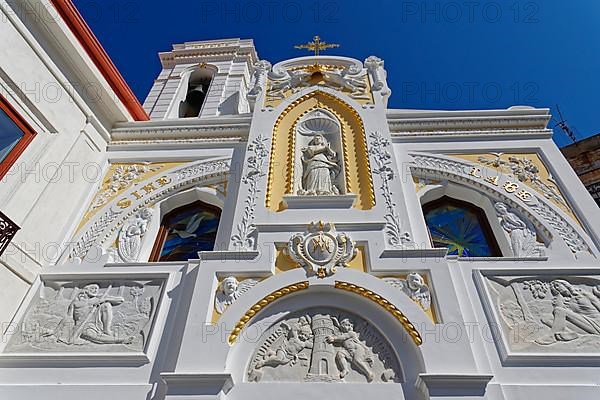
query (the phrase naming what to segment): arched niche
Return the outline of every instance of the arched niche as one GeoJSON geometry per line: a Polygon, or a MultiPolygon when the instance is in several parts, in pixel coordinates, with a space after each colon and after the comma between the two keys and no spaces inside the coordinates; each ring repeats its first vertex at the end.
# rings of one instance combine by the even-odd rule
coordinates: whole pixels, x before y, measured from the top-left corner
{"type": "Polygon", "coordinates": [[[546,198],[534,192],[528,192],[526,187],[520,191],[510,191],[503,189],[505,185],[513,184],[511,175],[497,173],[480,164],[462,161],[447,155],[416,152],[410,152],[413,162],[410,168],[413,175],[439,181],[440,177],[467,186],[471,187],[497,201],[502,202],[532,224],[550,250],[554,253],[561,253],[570,252],[576,258],[593,256],[597,258],[597,249],[594,245],[592,239],[579,224],[546,198]],[[494,181],[488,180],[484,177],[494,177],[494,181]],[[525,199],[519,198],[524,195],[525,199]]]}
{"type": "MultiPolygon", "coordinates": [[[[223,184],[228,178],[232,160],[228,157],[215,157],[194,161],[163,170],[159,175],[151,175],[138,183],[120,192],[95,213],[81,228],[73,237],[74,246],[69,246],[60,258],[64,261],[71,260],[81,260],[88,257],[88,251],[96,246],[109,250],[115,243],[123,229],[128,229],[144,213],[146,222],[144,228],[137,231],[137,237],[141,240],[140,247],[134,246],[139,251],[132,255],[131,262],[148,260],[152,245],[147,245],[151,240],[146,238],[156,235],[158,228],[153,226],[159,218],[160,210],[158,204],[181,193],[190,189],[195,189],[205,193],[211,193],[215,200],[208,203],[220,205],[223,201],[223,195],[210,186],[223,184]],[[150,215],[146,210],[151,210],[150,215]]],[[[221,239],[217,240],[222,243],[221,239]]]]}
{"type": "Polygon", "coordinates": [[[325,111],[339,122],[341,141],[340,145],[341,151],[340,157],[343,168],[343,193],[353,193],[357,195],[353,207],[362,210],[368,210],[374,207],[375,201],[370,165],[363,122],[355,109],[346,102],[334,95],[320,90],[316,90],[298,97],[282,110],[274,125],[272,147],[270,159],[266,199],[266,207],[274,211],[281,211],[285,210],[284,195],[293,195],[298,181],[297,176],[296,159],[298,148],[302,145],[297,142],[297,128],[310,115],[318,110],[325,111]]]}

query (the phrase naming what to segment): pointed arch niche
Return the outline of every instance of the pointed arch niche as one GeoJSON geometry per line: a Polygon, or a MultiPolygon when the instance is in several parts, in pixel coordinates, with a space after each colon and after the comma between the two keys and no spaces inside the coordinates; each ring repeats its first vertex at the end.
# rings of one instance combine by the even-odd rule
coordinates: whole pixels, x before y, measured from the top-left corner
{"type": "Polygon", "coordinates": [[[300,158],[301,149],[308,144],[309,136],[318,132],[324,136],[330,144],[332,150],[337,153],[338,163],[342,170],[333,178],[341,194],[355,194],[356,198],[353,207],[360,210],[370,210],[375,204],[375,200],[368,156],[364,126],[360,117],[354,108],[345,102],[333,95],[317,90],[303,96],[294,101],[284,109],[274,125],[268,184],[266,198],[266,207],[274,211],[282,211],[286,208],[284,200],[284,195],[297,195],[300,186],[302,170],[300,158]]]}

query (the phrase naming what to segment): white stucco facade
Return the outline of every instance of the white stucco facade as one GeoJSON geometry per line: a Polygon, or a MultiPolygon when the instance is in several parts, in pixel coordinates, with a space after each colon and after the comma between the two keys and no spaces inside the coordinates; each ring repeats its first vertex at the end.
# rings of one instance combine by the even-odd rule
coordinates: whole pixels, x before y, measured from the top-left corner
{"type": "Polygon", "coordinates": [[[597,206],[551,139],[549,110],[518,106],[503,110],[438,111],[387,108],[391,91],[385,78],[398,68],[372,56],[365,60],[323,55],[273,62],[261,61],[251,40],[232,39],[184,43],[160,55],[163,68],[143,105],[151,119],[136,122],[61,19],[27,19],[0,1],[0,9],[8,22],[0,24],[0,34],[12,44],[0,46],[0,83],[2,94],[36,131],[36,136],[0,185],[0,210],[21,227],[0,259],[2,342],[0,346],[0,399],[62,398],[67,399],[301,399],[308,398],[481,399],[496,400],[598,398],[600,343],[600,215],[597,206]],[[475,207],[486,221],[498,253],[484,258],[453,255],[432,243],[423,209],[444,197],[475,207]],[[221,210],[214,248],[185,261],[152,261],[165,215],[197,201],[221,210]],[[197,117],[179,117],[199,69],[210,82],[197,117]],[[63,96],[56,100],[26,89],[37,85],[57,87],[63,96]],[[81,82],[97,87],[102,99],[86,97],[81,82]],[[321,159],[316,135],[322,135],[329,149],[321,159]],[[309,175],[317,168],[328,168],[332,175],[309,175]]]}

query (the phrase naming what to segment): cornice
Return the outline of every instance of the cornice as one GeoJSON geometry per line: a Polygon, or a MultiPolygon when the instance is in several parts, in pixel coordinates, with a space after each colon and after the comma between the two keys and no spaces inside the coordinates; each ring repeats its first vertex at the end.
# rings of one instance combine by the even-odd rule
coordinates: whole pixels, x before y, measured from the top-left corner
{"type": "Polygon", "coordinates": [[[237,117],[215,118],[201,119],[155,120],[144,122],[116,124],[111,133],[111,145],[172,142],[182,143],[202,142],[206,143],[223,142],[237,142],[246,140],[250,129],[251,117],[248,115],[237,117]]]}
{"type": "Polygon", "coordinates": [[[161,61],[163,68],[169,68],[182,63],[209,62],[222,61],[242,58],[246,58],[248,63],[252,64],[258,60],[257,53],[251,40],[231,39],[220,41],[187,42],[183,44],[176,44],[171,51],[158,53],[161,61]]]}
{"type": "Polygon", "coordinates": [[[505,110],[442,111],[400,110],[387,110],[387,119],[391,134],[406,136],[441,135],[516,133],[531,133],[545,135],[550,135],[552,131],[546,128],[550,117],[548,109],[523,108],[519,107],[505,110]]]}

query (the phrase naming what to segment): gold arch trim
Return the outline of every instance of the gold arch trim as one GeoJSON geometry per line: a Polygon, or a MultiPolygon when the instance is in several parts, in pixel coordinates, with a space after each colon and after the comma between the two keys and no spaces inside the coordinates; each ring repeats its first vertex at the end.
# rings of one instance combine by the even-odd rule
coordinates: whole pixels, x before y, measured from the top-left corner
{"type": "Polygon", "coordinates": [[[298,98],[282,111],[274,125],[271,156],[269,166],[265,206],[273,211],[281,211],[285,208],[283,204],[283,196],[293,192],[295,141],[295,129],[300,118],[312,110],[320,108],[329,111],[337,117],[341,126],[343,155],[344,159],[344,172],[346,184],[346,192],[357,194],[357,199],[353,207],[362,210],[368,210],[375,206],[375,198],[368,154],[364,125],[357,111],[346,102],[331,94],[317,90],[298,98]]]}
{"type": "Polygon", "coordinates": [[[233,345],[241,332],[250,320],[259,312],[264,308],[276,300],[280,298],[299,291],[307,289],[309,285],[308,281],[305,281],[287,286],[277,290],[266,296],[251,307],[237,323],[235,327],[229,336],[228,341],[229,345],[233,345]]]}
{"type": "Polygon", "coordinates": [[[395,306],[386,299],[372,291],[360,286],[346,282],[336,281],[335,284],[335,288],[355,293],[372,301],[378,304],[389,312],[405,329],[411,337],[416,345],[419,346],[423,343],[422,337],[416,328],[404,314],[395,306]]]}

